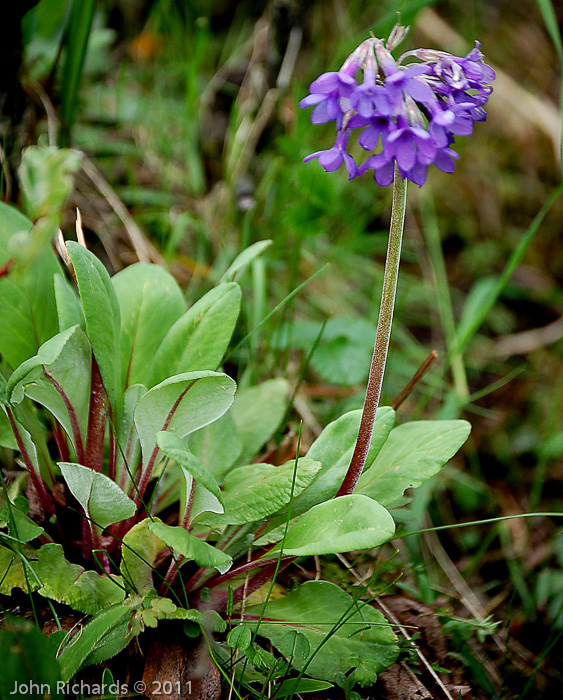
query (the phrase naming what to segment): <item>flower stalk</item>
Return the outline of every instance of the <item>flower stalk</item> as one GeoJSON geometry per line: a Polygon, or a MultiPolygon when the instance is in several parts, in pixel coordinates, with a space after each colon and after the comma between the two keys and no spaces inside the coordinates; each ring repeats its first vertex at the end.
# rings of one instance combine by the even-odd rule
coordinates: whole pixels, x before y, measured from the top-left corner
{"type": "Polygon", "coordinates": [[[364,468],[371,440],[377,409],[379,404],[391,333],[397,286],[406,207],[407,181],[401,177],[397,166],[395,165],[391,219],[384,273],[384,278],[376,336],[365,399],[358,436],[350,465],[337,495],[340,496],[352,494],[364,468]]]}

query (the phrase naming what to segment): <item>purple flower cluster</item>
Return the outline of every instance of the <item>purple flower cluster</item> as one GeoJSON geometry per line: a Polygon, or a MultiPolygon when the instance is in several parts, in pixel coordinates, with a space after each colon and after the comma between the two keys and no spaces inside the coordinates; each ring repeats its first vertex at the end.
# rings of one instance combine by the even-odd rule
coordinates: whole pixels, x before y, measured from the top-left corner
{"type": "Polygon", "coordinates": [[[407,30],[397,25],[386,43],[376,38],[367,39],[350,55],[339,71],[324,73],[310,85],[310,94],[300,102],[300,107],[314,107],[311,117],[313,125],[336,121],[337,135],[333,148],[308,155],[304,160],[317,159],[327,172],[336,171],[343,163],[351,179],[372,169],[376,183],[384,187],[392,183],[395,163],[401,176],[420,186],[426,181],[428,166],[433,165],[445,172],[453,172],[458,154],[451,148],[457,136],[471,135],[474,122],[486,120],[484,106],[493,90],[490,84],[495,78],[495,71],[484,62],[479,43],[463,58],[439,51],[422,49],[406,52],[396,62],[390,52],[405,36],[407,30]],[[359,167],[346,149],[352,132],[360,129],[358,142],[362,149],[372,153],[359,167]],[[358,85],[355,77],[360,70],[364,81],[358,85]],[[421,62],[402,64],[410,56],[421,62]]]}

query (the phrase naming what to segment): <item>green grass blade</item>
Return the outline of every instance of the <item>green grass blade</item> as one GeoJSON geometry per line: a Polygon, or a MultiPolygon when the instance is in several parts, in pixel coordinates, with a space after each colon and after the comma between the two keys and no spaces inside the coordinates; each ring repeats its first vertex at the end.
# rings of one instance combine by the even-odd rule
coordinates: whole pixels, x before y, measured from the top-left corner
{"type": "Polygon", "coordinates": [[[61,106],[60,115],[61,123],[60,146],[69,146],[71,142],[71,133],[73,125],[76,120],[78,96],[95,7],[95,0],[73,0],[68,24],[64,39],[66,52],[61,85],[61,106]]]}
{"type": "Polygon", "coordinates": [[[451,360],[452,364],[457,356],[463,352],[472,338],[483,323],[509,281],[539,229],[542,222],[555,203],[563,193],[563,185],[559,185],[551,195],[534,219],[511,256],[489,297],[474,316],[472,323],[467,326],[463,334],[458,338],[451,352],[452,356],[451,360]]]}
{"type": "Polygon", "coordinates": [[[563,168],[563,44],[555,11],[551,0],[536,0],[538,6],[542,15],[546,28],[555,48],[558,58],[560,66],[560,110],[562,121],[562,131],[560,145],[560,155],[561,165],[563,168]]]}

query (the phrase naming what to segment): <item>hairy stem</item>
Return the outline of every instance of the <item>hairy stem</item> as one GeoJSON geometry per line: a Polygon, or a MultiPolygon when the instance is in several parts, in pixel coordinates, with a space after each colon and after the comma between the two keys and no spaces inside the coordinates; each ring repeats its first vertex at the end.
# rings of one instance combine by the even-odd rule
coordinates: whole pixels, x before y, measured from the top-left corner
{"type": "Polygon", "coordinates": [[[391,332],[398,276],[406,206],[407,182],[403,180],[395,166],[392,209],[389,237],[384,274],[384,278],[377,331],[360,427],[352,459],[346,475],[336,496],[347,495],[353,493],[365,465],[373,430],[377,410],[380,398],[391,332]]]}

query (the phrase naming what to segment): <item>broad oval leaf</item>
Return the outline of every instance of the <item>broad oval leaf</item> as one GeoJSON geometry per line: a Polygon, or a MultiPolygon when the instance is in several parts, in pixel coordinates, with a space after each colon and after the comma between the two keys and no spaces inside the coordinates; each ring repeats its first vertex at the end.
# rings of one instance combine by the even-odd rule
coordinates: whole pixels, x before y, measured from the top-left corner
{"type": "Polygon", "coordinates": [[[106,476],[80,464],[60,462],[59,466],[70,491],[81,505],[87,515],[93,520],[95,524],[103,528],[133,516],[136,511],[136,504],[120,489],[118,485],[106,476]]]}
{"type": "Polygon", "coordinates": [[[288,385],[285,379],[278,378],[269,380],[255,386],[238,391],[230,413],[236,424],[238,437],[242,445],[241,452],[237,460],[238,464],[248,464],[254,459],[259,451],[271,437],[278,428],[284,416],[287,406],[288,385]]]}
{"type": "Polygon", "coordinates": [[[240,310],[241,292],[236,283],[221,284],[208,292],[199,300],[171,327],[159,348],[154,359],[149,386],[153,386],[170,375],[205,369],[217,369],[226,350],[236,324],[240,310]]]}
{"type": "Polygon", "coordinates": [[[121,564],[120,571],[128,588],[137,594],[142,595],[154,588],[153,577],[154,563],[158,554],[166,545],[149,529],[149,525],[157,520],[144,519],[132,527],[123,539],[121,564]]]}
{"type": "Polygon", "coordinates": [[[24,291],[16,285],[7,276],[0,279],[0,353],[3,359],[10,367],[15,368],[21,363],[34,355],[37,350],[37,340],[35,335],[34,320],[29,301],[24,291]]]}
{"type": "MultiPolygon", "coordinates": [[[[290,522],[283,547],[283,554],[298,556],[330,554],[374,548],[390,540],[395,532],[394,520],[385,508],[369,497],[354,494],[333,499],[315,506],[294,521],[290,522]]],[[[269,558],[281,550],[281,543],[279,543],[265,555],[269,558]]]]}
{"type": "MultiPolygon", "coordinates": [[[[377,673],[394,663],[399,653],[396,636],[384,616],[367,604],[357,601],[335,584],[324,581],[308,581],[285,596],[269,602],[265,607],[263,619],[258,630],[258,635],[267,638],[279,650],[285,647],[286,636],[289,631],[296,629],[308,639],[312,653],[305,659],[295,655],[292,663],[299,670],[307,666],[307,672],[316,678],[337,682],[351,670],[361,664],[367,666],[377,673]]],[[[246,609],[247,615],[256,616],[262,615],[263,605],[256,605],[246,609]]],[[[254,626],[252,622],[246,621],[247,626],[254,626]]]]}
{"type": "Polygon", "coordinates": [[[35,356],[22,363],[12,374],[6,387],[7,397],[11,403],[20,403],[25,395],[47,408],[63,427],[77,450],[77,442],[86,440],[89,407],[90,391],[91,347],[86,336],[79,326],[73,326],[55,336],[42,345],[35,356]]]}
{"type": "Polygon", "coordinates": [[[96,614],[62,651],[59,656],[62,680],[66,682],[70,681],[80,668],[88,664],[89,658],[95,651],[97,663],[114,656],[125,647],[131,638],[129,631],[129,624],[131,616],[131,606],[127,601],[110,606],[96,614]]]}
{"type": "Polygon", "coordinates": [[[172,325],[185,313],[185,302],[179,286],[172,276],[160,266],[143,263],[137,263],[126,268],[113,276],[112,281],[120,307],[121,323],[121,385],[123,389],[134,384],[147,384],[152,363],[158,349],[172,325]]]}
{"type": "Polygon", "coordinates": [[[215,568],[222,574],[229,570],[232,564],[232,558],[221,550],[187,532],[185,528],[177,526],[170,526],[158,521],[148,523],[148,527],[155,535],[178,554],[182,555],[187,561],[194,561],[198,566],[208,568],[215,568]]]}
{"type": "Polygon", "coordinates": [[[371,465],[362,475],[357,485],[356,492],[369,496],[384,505],[390,505],[399,499],[407,488],[419,486],[439,471],[464,443],[469,435],[472,426],[466,421],[460,420],[415,421],[404,424],[393,429],[383,447],[371,465]]]}
{"type": "Polygon", "coordinates": [[[138,402],[134,415],[135,423],[141,444],[144,463],[147,464],[156,445],[157,434],[164,430],[174,431],[179,437],[183,437],[216,420],[225,413],[232,403],[236,386],[235,382],[225,374],[209,371],[199,371],[186,373],[168,378],[148,391],[138,402]]]}
{"type": "Polygon", "coordinates": [[[75,242],[69,240],[66,245],[76,276],[85,319],[87,334],[90,340],[92,347],[110,403],[116,409],[120,371],[120,313],[119,304],[109,274],[101,262],[87,249],[75,242]]]}
{"type": "MultiPolygon", "coordinates": [[[[62,271],[56,256],[49,246],[36,257],[25,256],[24,265],[12,270],[9,276],[0,279],[0,352],[4,361],[14,368],[36,353],[38,347],[44,342],[57,333],[58,326],[53,284],[54,275],[62,271]]],[[[0,202],[0,265],[21,253],[22,247],[18,239],[20,234],[27,237],[32,228],[32,222],[11,206],[0,202]]]]}
{"type": "Polygon", "coordinates": [[[229,410],[225,415],[208,426],[191,434],[188,439],[188,446],[190,450],[213,475],[220,484],[224,477],[239,459],[242,449],[242,444],[238,436],[238,430],[229,410]]]}
{"type": "MultiPolygon", "coordinates": [[[[362,410],[358,409],[346,413],[328,425],[306,453],[308,458],[321,462],[322,467],[314,481],[296,500],[292,508],[292,516],[295,517],[305,512],[313,506],[333,498],[338,491],[350,464],[358,433],[362,410]]],[[[373,462],[391,431],[395,418],[395,411],[389,407],[380,407],[377,412],[372,439],[366,461],[366,468],[373,462]]]]}
{"type": "Polygon", "coordinates": [[[59,331],[63,331],[75,325],[79,325],[84,330],[86,326],[84,314],[79,297],[74,287],[60,274],[54,275],[54,288],[56,305],[59,324],[59,331]]]}
{"type": "Polygon", "coordinates": [[[85,614],[93,614],[123,600],[125,594],[120,577],[102,576],[94,571],[85,571],[83,567],[70,563],[65,559],[62,545],[50,543],[43,546],[37,551],[38,562],[32,565],[43,585],[38,592],[44,597],[52,599],[65,604],[85,614]]]}
{"type": "MultiPolygon", "coordinates": [[[[213,526],[228,524],[242,524],[256,522],[276,513],[290,502],[295,466],[295,460],[278,467],[262,463],[241,467],[231,472],[225,481],[223,495],[225,511],[223,514],[207,514],[197,521],[213,526]]],[[[301,493],[315,477],[321,467],[320,463],[306,458],[298,459],[293,490],[294,497],[301,493]]]]}
{"type": "Polygon", "coordinates": [[[147,389],[141,385],[132,385],[125,392],[123,396],[117,429],[117,441],[119,448],[117,452],[116,467],[116,481],[121,484],[126,484],[128,488],[131,483],[129,474],[135,474],[141,455],[140,443],[134,421],[134,411],[141,397],[146,393],[147,389]],[[122,474],[125,469],[127,475],[122,474]]]}
{"type": "Polygon", "coordinates": [[[238,649],[241,651],[248,649],[251,643],[252,635],[251,628],[242,623],[232,628],[227,636],[226,645],[233,649],[238,649]]]}
{"type": "Polygon", "coordinates": [[[197,483],[202,485],[210,492],[222,503],[222,496],[221,491],[213,476],[187,448],[184,441],[174,433],[166,431],[157,433],[157,444],[166,456],[173,460],[183,468],[187,470],[197,483]]]}

